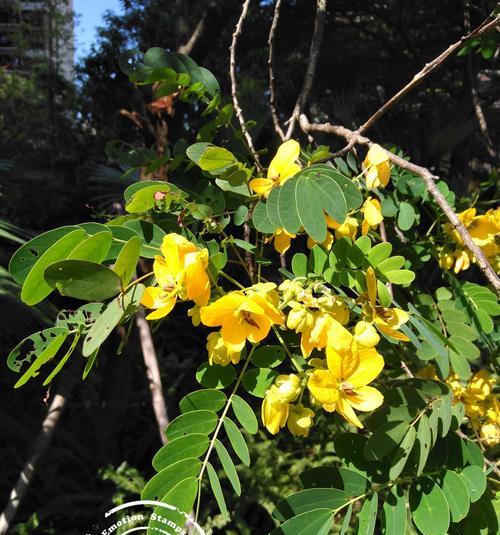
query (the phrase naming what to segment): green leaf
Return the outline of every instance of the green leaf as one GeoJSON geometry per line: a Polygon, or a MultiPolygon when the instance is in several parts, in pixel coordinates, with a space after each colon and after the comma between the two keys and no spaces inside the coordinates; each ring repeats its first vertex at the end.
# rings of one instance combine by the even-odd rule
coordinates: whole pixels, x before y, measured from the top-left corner
{"type": "Polygon", "coordinates": [[[90,236],[78,244],[71,252],[66,259],[77,260],[85,260],[97,263],[101,263],[106,257],[111,247],[112,239],[112,233],[109,231],[102,231],[90,236]]]}
{"type": "Polygon", "coordinates": [[[390,489],[383,506],[381,520],[382,535],[400,535],[406,533],[407,516],[406,511],[406,501],[404,491],[402,485],[395,485],[390,489]]]}
{"type": "Polygon", "coordinates": [[[204,389],[192,392],[183,397],[179,404],[179,406],[181,413],[185,413],[196,410],[204,409],[212,411],[216,413],[224,407],[228,397],[222,391],[211,389],[204,389]]]}
{"type": "Polygon", "coordinates": [[[194,433],[200,433],[208,436],[215,428],[217,424],[217,414],[208,410],[195,410],[180,415],[173,420],[166,428],[166,435],[168,440],[172,441],[177,438],[194,433]]]}
{"type": "Polygon", "coordinates": [[[70,232],[62,237],[42,254],[34,265],[24,281],[21,293],[21,299],[26,304],[32,306],[38,303],[44,299],[52,292],[53,288],[44,280],[44,273],[47,267],[60,260],[67,257],[76,246],[79,243],[85,238],[85,233],[81,228],[70,232]]]}
{"type": "Polygon", "coordinates": [[[364,458],[363,452],[367,441],[367,437],[357,433],[348,432],[337,434],[334,439],[334,449],[335,453],[346,466],[347,468],[357,472],[378,482],[381,477],[384,483],[387,479],[384,474],[380,473],[382,468],[379,463],[374,463],[369,461],[364,458]]]}
{"type": "Polygon", "coordinates": [[[62,260],[51,264],[46,268],[44,275],[45,281],[53,288],[57,288],[61,295],[87,301],[99,301],[108,299],[115,296],[120,292],[122,284],[119,276],[107,267],[93,262],[82,260],[62,260]]]}
{"type": "MultiPolygon", "coordinates": [[[[15,281],[19,284],[23,284],[32,268],[46,251],[63,237],[79,228],[75,226],[64,226],[41,234],[32,239],[20,247],[11,258],[9,264],[9,272],[15,281]]],[[[70,244],[67,249],[72,249],[70,244]]]]}
{"type": "Polygon", "coordinates": [[[480,351],[478,347],[474,344],[465,338],[460,336],[450,336],[449,341],[457,350],[459,354],[465,358],[470,361],[474,361],[480,357],[480,351]]]}
{"type": "Polygon", "coordinates": [[[32,377],[38,375],[38,370],[45,364],[55,356],[65,341],[69,333],[65,330],[57,335],[45,348],[42,352],[38,354],[35,360],[17,382],[14,386],[14,388],[18,388],[22,386],[32,377]]]}
{"type": "Polygon", "coordinates": [[[427,461],[432,444],[432,438],[429,420],[426,414],[423,414],[418,423],[418,428],[416,440],[416,453],[418,461],[416,475],[419,476],[423,471],[427,461]]]}
{"type": "Polygon", "coordinates": [[[371,266],[375,268],[383,261],[390,257],[392,250],[392,244],[388,242],[383,242],[376,245],[372,248],[366,253],[366,258],[371,266]]]}
{"type": "Polygon", "coordinates": [[[187,458],[170,465],[159,472],[146,484],[141,494],[141,499],[159,501],[172,489],[181,481],[187,478],[198,476],[201,466],[201,460],[194,458],[187,458]]]}
{"type": "Polygon", "coordinates": [[[468,380],[471,374],[471,369],[469,364],[466,359],[463,355],[452,350],[450,350],[449,355],[451,367],[461,380],[468,380]]]}
{"type": "Polygon", "coordinates": [[[154,224],[147,221],[137,220],[133,220],[125,223],[124,227],[134,231],[140,238],[142,243],[140,255],[146,258],[153,258],[157,255],[161,255],[161,251],[160,249],[165,233],[161,228],[154,224]]]}
{"type": "Polygon", "coordinates": [[[285,352],[282,346],[278,345],[265,345],[257,348],[253,353],[251,358],[251,362],[256,366],[262,368],[273,368],[277,366],[284,360],[285,356],[285,352]]]}
{"type": "Polygon", "coordinates": [[[208,146],[201,155],[197,163],[202,170],[210,172],[221,170],[237,162],[236,158],[231,152],[224,148],[213,146],[208,146]]]}
{"type": "Polygon", "coordinates": [[[481,450],[477,444],[471,440],[467,439],[464,439],[463,442],[465,444],[467,452],[467,459],[470,464],[482,468],[484,464],[484,458],[481,450]]]}
{"type": "Polygon", "coordinates": [[[146,212],[154,208],[156,204],[155,193],[164,193],[167,197],[172,189],[169,184],[166,183],[153,185],[147,185],[149,182],[142,182],[146,186],[134,192],[132,196],[126,201],[125,208],[126,212],[133,214],[138,214],[146,212]]]}
{"type": "Polygon", "coordinates": [[[402,472],[407,462],[414,445],[416,437],[416,430],[412,425],[408,430],[395,453],[391,461],[391,467],[389,471],[389,477],[391,481],[396,480],[402,472]]]}
{"type": "Polygon", "coordinates": [[[335,488],[345,491],[351,497],[359,496],[365,493],[369,489],[370,484],[367,478],[357,472],[341,467],[318,467],[307,470],[301,473],[299,477],[302,484],[305,488],[335,488]]]}
{"type": "Polygon", "coordinates": [[[336,509],[342,506],[348,502],[349,498],[347,494],[341,490],[329,488],[314,488],[300,491],[295,493],[280,501],[272,512],[273,517],[282,522],[300,514],[309,511],[320,508],[325,508],[336,509]]]}
{"type": "Polygon", "coordinates": [[[302,513],[286,521],[280,526],[272,531],[269,535],[328,535],[333,525],[333,515],[331,509],[316,509],[302,513]]]}
{"type": "Polygon", "coordinates": [[[199,433],[193,433],[179,437],[170,441],[161,448],[154,456],[152,462],[154,469],[158,472],[170,465],[187,458],[199,458],[207,451],[209,444],[209,439],[205,434],[199,433]]]}
{"type": "Polygon", "coordinates": [[[89,357],[88,355],[87,361],[85,365],[84,370],[82,374],[82,379],[85,380],[89,374],[93,367],[97,359],[98,354],[100,348],[97,348],[89,357]]]}
{"type": "Polygon", "coordinates": [[[414,207],[410,204],[406,202],[402,201],[399,206],[399,210],[397,223],[399,228],[403,231],[409,230],[414,224],[416,215],[414,207]]]}
{"type": "Polygon", "coordinates": [[[232,447],[236,454],[246,466],[250,466],[250,458],[249,454],[248,447],[243,436],[241,432],[231,419],[226,416],[223,421],[223,425],[232,447]]]}
{"type": "Polygon", "coordinates": [[[231,365],[222,366],[205,362],[199,366],[196,375],[197,381],[203,386],[207,388],[222,389],[232,384],[236,378],[236,369],[231,365]]]}
{"type": "Polygon", "coordinates": [[[364,452],[365,457],[369,460],[380,460],[384,457],[392,453],[398,446],[407,432],[409,427],[408,422],[390,421],[376,430],[368,440],[365,447],[364,452]]]}
{"type": "Polygon", "coordinates": [[[378,496],[376,492],[370,498],[365,500],[359,514],[359,519],[357,535],[373,535],[375,528],[376,521],[378,508],[378,496]]]}
{"type": "Polygon", "coordinates": [[[465,467],[459,475],[464,483],[469,494],[470,502],[473,503],[480,499],[486,489],[486,482],[487,484],[486,476],[482,469],[475,465],[465,467]]]}
{"type": "Polygon", "coordinates": [[[387,271],[382,275],[389,281],[394,284],[402,285],[406,285],[411,283],[415,278],[415,273],[412,271],[404,269],[399,270],[387,271]]]}
{"type": "Polygon", "coordinates": [[[188,516],[193,507],[198,491],[198,479],[194,477],[190,477],[184,479],[179,482],[162,497],[161,502],[177,508],[177,510],[172,510],[164,505],[156,507],[148,522],[148,528],[147,535],[156,535],[163,532],[167,526],[181,528],[185,525],[188,516]]]}
{"type": "Polygon", "coordinates": [[[460,477],[454,472],[450,470],[446,470],[444,473],[441,485],[442,489],[450,510],[451,518],[452,522],[458,522],[467,516],[470,507],[469,496],[466,485],[460,477]]]}
{"type": "Polygon", "coordinates": [[[350,526],[350,523],[352,515],[353,504],[351,503],[348,507],[347,511],[344,517],[339,534],[340,535],[346,535],[347,532],[350,526]]]}
{"type": "Polygon", "coordinates": [[[438,420],[438,430],[441,437],[445,437],[447,435],[450,428],[452,417],[452,401],[450,395],[441,399],[434,403],[434,411],[436,411],[438,420]]]}
{"type": "Polygon", "coordinates": [[[272,369],[264,368],[256,368],[248,371],[243,375],[242,384],[246,391],[255,396],[261,398],[265,398],[265,393],[271,386],[274,382],[275,378],[280,374],[272,369]]]}
{"type": "Polygon", "coordinates": [[[231,406],[236,417],[239,422],[244,429],[251,434],[257,433],[258,429],[258,423],[257,419],[253,410],[247,402],[239,396],[235,394],[232,398],[232,402],[231,406]]]}
{"type": "Polygon", "coordinates": [[[7,358],[7,367],[18,374],[23,366],[28,366],[36,358],[46,350],[59,335],[67,332],[66,326],[56,326],[35,333],[27,337],[20,342],[12,349],[7,358]]]}
{"type": "Polygon", "coordinates": [[[135,272],[138,261],[140,256],[141,242],[140,238],[138,236],[134,236],[127,241],[121,250],[114,265],[113,270],[120,278],[123,286],[127,285],[130,281],[135,272]]]}
{"type": "Polygon", "coordinates": [[[302,253],[297,253],[293,256],[291,264],[293,273],[296,277],[304,277],[307,275],[308,267],[308,259],[306,255],[302,253]]]}
{"type": "Polygon", "coordinates": [[[223,469],[233,488],[237,496],[241,496],[241,486],[237,472],[233,462],[227,450],[223,444],[216,438],[214,444],[223,469]]]}
{"type": "Polygon", "coordinates": [[[229,514],[227,508],[222,490],[219,479],[215,470],[211,464],[207,461],[207,471],[211,488],[216,500],[222,515],[227,518],[229,518],[229,514]]]}
{"type": "Polygon", "coordinates": [[[137,309],[145,289],[144,285],[138,284],[130,288],[126,295],[120,295],[108,304],[105,309],[89,330],[83,343],[82,354],[85,356],[89,356],[97,350],[107,338],[125,315],[137,309]]]}
{"type": "Polygon", "coordinates": [[[449,527],[449,510],[447,502],[441,488],[431,479],[426,477],[415,480],[410,488],[409,497],[410,508],[415,525],[421,531],[423,535],[446,535],[449,527]]]}

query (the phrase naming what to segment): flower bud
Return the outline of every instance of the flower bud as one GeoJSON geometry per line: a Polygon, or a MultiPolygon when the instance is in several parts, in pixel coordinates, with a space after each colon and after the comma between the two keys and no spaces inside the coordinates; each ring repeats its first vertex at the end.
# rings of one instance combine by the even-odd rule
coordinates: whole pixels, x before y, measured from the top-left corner
{"type": "Polygon", "coordinates": [[[296,406],[292,405],[289,408],[289,413],[287,421],[287,426],[292,435],[296,436],[307,437],[314,422],[314,411],[305,407],[301,404],[297,404],[296,406]]]}
{"type": "Polygon", "coordinates": [[[240,359],[240,351],[236,351],[230,344],[226,344],[223,339],[220,332],[213,332],[208,335],[206,347],[208,352],[209,360],[210,365],[217,364],[215,365],[225,366],[230,363],[237,364],[240,359]]]}
{"type": "Polygon", "coordinates": [[[276,390],[277,394],[282,402],[292,402],[296,400],[300,394],[301,390],[300,383],[301,383],[300,379],[297,375],[291,374],[289,375],[280,375],[276,378],[275,383],[276,390]]]}
{"type": "Polygon", "coordinates": [[[267,392],[262,404],[261,413],[262,422],[268,431],[273,434],[277,434],[280,429],[285,425],[289,412],[289,406],[288,402],[283,402],[276,386],[272,386],[267,392]]]}

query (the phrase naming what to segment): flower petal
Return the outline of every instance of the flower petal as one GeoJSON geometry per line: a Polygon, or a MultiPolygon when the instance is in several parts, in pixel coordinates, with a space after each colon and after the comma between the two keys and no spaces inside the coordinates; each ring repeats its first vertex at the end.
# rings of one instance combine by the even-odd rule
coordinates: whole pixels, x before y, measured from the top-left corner
{"type": "Polygon", "coordinates": [[[273,187],[273,181],[267,178],[256,178],[251,180],[249,184],[252,190],[257,194],[267,196],[270,191],[273,187]]]}
{"type": "Polygon", "coordinates": [[[337,378],[328,370],[318,370],[318,369],[313,372],[308,381],[308,388],[311,393],[318,402],[324,405],[331,405],[336,403],[339,395],[337,378]]]}
{"type": "Polygon", "coordinates": [[[207,306],[203,306],[200,310],[200,315],[202,323],[207,326],[220,326],[227,316],[233,315],[234,311],[239,307],[246,297],[240,292],[232,292],[227,294],[216,301],[207,306]]]}
{"type": "Polygon", "coordinates": [[[357,353],[358,355],[358,364],[355,370],[348,376],[344,376],[343,379],[349,382],[356,388],[360,388],[367,385],[375,379],[381,372],[384,366],[384,358],[373,348],[359,350],[357,353]]]}
{"type": "Polygon", "coordinates": [[[175,295],[173,298],[165,302],[165,306],[162,307],[155,310],[145,317],[148,320],[156,320],[164,317],[170,313],[174,307],[177,299],[175,295]]]}
{"type": "Polygon", "coordinates": [[[346,394],[349,401],[353,408],[360,411],[367,412],[372,411],[379,407],[383,403],[384,397],[375,387],[365,386],[346,394]]]}
{"type": "Polygon", "coordinates": [[[336,408],[337,412],[352,425],[353,425],[359,428],[363,428],[363,426],[356,415],[349,401],[344,393],[340,393],[336,408]]]}

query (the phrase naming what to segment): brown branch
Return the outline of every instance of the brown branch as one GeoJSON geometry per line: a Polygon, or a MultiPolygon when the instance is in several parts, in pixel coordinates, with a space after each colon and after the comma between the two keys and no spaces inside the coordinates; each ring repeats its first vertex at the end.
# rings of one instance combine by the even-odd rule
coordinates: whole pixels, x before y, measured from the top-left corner
{"type": "MultiPolygon", "coordinates": [[[[496,158],[496,152],[491,137],[490,137],[487,123],[480,101],[476,85],[476,77],[474,73],[474,62],[473,55],[469,52],[466,63],[470,86],[472,102],[474,110],[478,123],[485,145],[488,154],[492,159],[496,158]]],[[[470,13],[470,5],[468,0],[465,0],[464,5],[464,26],[467,32],[471,32],[470,13]]]]}
{"type": "Polygon", "coordinates": [[[279,12],[282,0],[276,0],[273,18],[268,38],[269,52],[268,60],[269,78],[269,85],[270,95],[269,104],[275,130],[283,142],[285,139],[285,135],[279,121],[276,110],[276,101],[274,79],[274,44],[276,31],[279,18],[279,12]]]}
{"type": "Polygon", "coordinates": [[[258,155],[254,147],[252,138],[247,129],[243,113],[238,101],[237,92],[236,67],[236,48],[239,35],[241,35],[243,23],[247,15],[249,6],[251,0],[244,0],[241,13],[234,31],[232,35],[232,41],[230,47],[230,68],[231,92],[234,109],[241,127],[242,132],[246,141],[249,150],[254,160],[259,171],[262,171],[262,167],[260,163],[258,155]]]}
{"type": "Polygon", "coordinates": [[[318,62],[326,18],[326,6],[327,0],[317,0],[317,7],[313,34],[311,42],[309,54],[305,76],[302,88],[289,121],[289,125],[286,133],[285,140],[291,139],[296,124],[300,116],[309,97],[315,77],[317,64],[318,62]]]}
{"type": "MultiPolygon", "coordinates": [[[[394,154],[389,151],[385,151],[390,161],[400,167],[421,177],[427,190],[437,203],[460,236],[465,246],[474,256],[480,269],[495,289],[500,295],[500,280],[481,249],[476,244],[463,224],[459,219],[442,194],[436,186],[435,182],[438,178],[426,168],[412,163],[394,154]]],[[[303,113],[300,117],[300,126],[305,133],[316,132],[332,135],[343,138],[350,143],[370,146],[374,144],[370,139],[359,134],[342,126],[332,125],[328,123],[318,124],[311,124],[303,113]]]]}
{"type": "Polygon", "coordinates": [[[13,520],[30,485],[36,470],[36,466],[50,442],[54,432],[57,426],[68,399],[76,383],[77,375],[75,365],[68,370],[64,377],[64,381],[61,381],[58,393],[54,397],[51,402],[46,416],[42,424],[42,428],[35,442],[32,455],[27,461],[24,466],[13,489],[11,490],[7,504],[4,510],[0,516],[0,535],[6,535],[13,520]]]}
{"type": "Polygon", "coordinates": [[[148,322],[145,318],[143,310],[139,310],[136,315],[135,319],[139,333],[141,348],[143,355],[148,380],[148,384],[151,394],[153,408],[162,444],[167,442],[165,430],[169,423],[165,399],[163,394],[163,390],[159,366],[153,340],[148,322]]]}
{"type": "Polygon", "coordinates": [[[416,74],[410,82],[401,89],[384,104],[363,124],[355,132],[361,134],[370,128],[388,111],[400,100],[411,91],[419,84],[430,74],[438,68],[456,52],[473,39],[477,38],[496,27],[500,21],[500,16],[496,15],[487,19],[483,23],[470,33],[451,45],[438,56],[430,62],[425,65],[423,69],[416,74]]]}

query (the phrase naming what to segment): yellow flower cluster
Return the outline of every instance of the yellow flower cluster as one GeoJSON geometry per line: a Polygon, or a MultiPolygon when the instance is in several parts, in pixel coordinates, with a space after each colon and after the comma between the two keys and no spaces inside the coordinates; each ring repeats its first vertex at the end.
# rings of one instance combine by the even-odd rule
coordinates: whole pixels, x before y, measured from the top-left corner
{"type": "MultiPolygon", "coordinates": [[[[496,272],[500,272],[500,206],[495,209],[490,209],[484,214],[480,215],[476,215],[476,208],[470,208],[457,215],[468,231],[472,239],[482,250],[490,263],[494,268],[496,272]]],[[[451,223],[445,223],[443,227],[444,232],[457,247],[453,248],[450,246],[445,246],[438,249],[438,260],[441,268],[447,270],[453,269],[455,273],[468,269],[475,259],[471,252],[463,246],[462,239],[451,223]]]]}
{"type": "MultiPolygon", "coordinates": [[[[256,178],[250,181],[250,187],[258,196],[267,197],[273,188],[281,185],[300,171],[301,167],[297,162],[300,154],[300,144],[294,140],[289,140],[281,145],[271,162],[265,178],[256,178]]],[[[366,177],[366,186],[369,190],[379,187],[384,187],[388,184],[390,177],[390,164],[386,151],[378,145],[373,145],[370,149],[363,164],[366,177]]],[[[347,216],[343,222],[337,222],[325,213],[326,225],[334,232],[327,232],[327,237],[321,245],[328,250],[333,246],[334,238],[339,239],[346,237],[355,240],[358,233],[359,222],[352,214],[347,216]]],[[[368,197],[360,210],[363,215],[363,219],[361,227],[362,235],[366,235],[371,229],[375,229],[383,220],[380,202],[372,197],[368,197]]],[[[292,239],[296,238],[296,234],[290,233],[282,228],[278,228],[268,241],[273,241],[275,250],[281,254],[285,253],[290,247],[292,239]]],[[[316,243],[310,236],[307,241],[308,248],[312,248],[316,243]]]]}
{"type": "MultiPolygon", "coordinates": [[[[480,440],[485,446],[492,447],[500,443],[500,403],[498,397],[492,392],[495,385],[495,379],[489,374],[487,370],[483,369],[473,375],[469,380],[468,384],[464,385],[455,373],[451,373],[447,378],[445,382],[449,386],[453,393],[455,403],[462,402],[465,407],[465,412],[472,427],[479,436],[480,440]]],[[[416,376],[429,379],[439,380],[433,365],[426,365],[416,376]]]]}
{"type": "Polygon", "coordinates": [[[156,255],[153,266],[153,270],[158,286],[146,288],[141,302],[146,308],[154,309],[147,317],[150,321],[162,318],[169,314],[174,307],[178,299],[195,301],[196,305],[206,305],[210,297],[210,283],[207,271],[209,254],[207,249],[198,249],[195,245],[179,234],[169,233],[163,239],[161,247],[162,256],[156,255]]]}
{"type": "Polygon", "coordinates": [[[407,340],[406,336],[399,332],[399,327],[408,320],[408,315],[400,309],[380,307],[376,304],[377,294],[377,283],[373,269],[366,274],[367,292],[359,297],[358,302],[361,306],[362,316],[350,331],[346,326],[350,319],[349,309],[344,299],[327,289],[310,287],[298,280],[285,281],[279,288],[283,297],[283,308],[288,307],[286,327],[301,335],[300,347],[303,357],[309,358],[313,350],[325,350],[327,358],[310,358],[308,370],[303,374],[305,378],[302,382],[298,376],[280,376],[275,383],[266,393],[262,408],[262,419],[265,426],[271,433],[276,434],[286,423],[292,434],[306,437],[314,421],[314,411],[303,406],[301,400],[306,386],[310,394],[311,403],[314,408],[322,407],[327,412],[336,412],[354,426],[363,427],[354,410],[366,412],[376,409],[383,401],[383,396],[378,390],[368,385],[380,374],[385,362],[375,347],[380,340],[379,331],[398,340],[407,340]],[[281,387],[281,383],[286,384],[286,396],[281,387]],[[289,404],[297,399],[299,403],[293,407],[289,404]]]}

